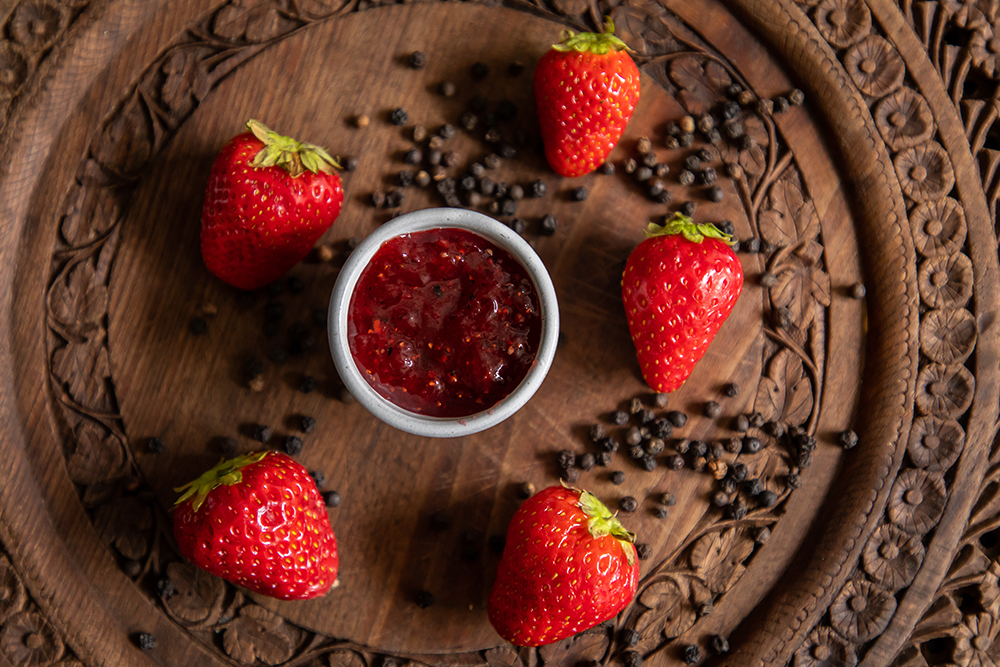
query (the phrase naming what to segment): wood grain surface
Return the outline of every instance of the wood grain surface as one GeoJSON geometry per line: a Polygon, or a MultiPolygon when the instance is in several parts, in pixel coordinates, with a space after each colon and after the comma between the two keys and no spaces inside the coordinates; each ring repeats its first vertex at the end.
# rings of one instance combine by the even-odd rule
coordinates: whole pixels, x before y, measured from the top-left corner
{"type": "Polygon", "coordinates": [[[13,665],[63,664],[476,665],[604,664],[873,665],[993,664],[1000,620],[996,429],[998,407],[996,181],[994,65],[988,50],[998,12],[986,6],[846,0],[760,2],[371,4],[309,0],[214,3],[23,0],[0,5],[5,31],[0,42],[0,309],[0,431],[0,660],[13,665]],[[436,186],[403,188],[400,208],[373,207],[371,194],[395,188],[399,172],[434,168],[403,162],[408,149],[435,150],[413,134],[417,124],[433,135],[446,122],[459,128],[443,145],[442,184],[512,148],[487,174],[507,186],[545,182],[547,196],[521,200],[513,217],[459,192],[459,202],[517,224],[548,267],[558,292],[563,332],[553,368],[535,397],[515,417],[484,433],[448,441],[410,436],[384,426],[346,395],[328,354],[324,314],[337,273],[352,244],[395,214],[450,203],[436,186]],[[284,603],[251,594],[195,570],[176,553],[169,514],[178,487],[231,451],[252,451],[255,425],[268,425],[273,449],[293,434],[305,441],[299,460],[343,499],[329,514],[342,552],[339,585],[319,601],[284,603]],[[598,455],[610,446],[590,436],[596,424],[619,445],[608,466],[574,467],[571,478],[616,508],[630,495],[639,510],[619,514],[645,547],[639,594],[618,618],[569,640],[535,650],[506,646],[487,623],[485,606],[503,534],[527,483],[538,489],[559,482],[558,452],[598,455]],[[216,151],[251,117],[358,164],[344,176],[344,212],[320,242],[333,258],[310,257],[272,289],[243,295],[212,278],[200,261],[198,239],[204,185],[216,151]],[[747,281],[735,310],[686,385],[659,406],[640,378],[620,301],[620,272],[642,229],[692,201],[696,220],[733,222],[747,281]],[[532,100],[532,66],[564,28],[591,29],[609,13],[642,70],[642,98],[625,137],[610,157],[616,173],[559,179],[543,160],[532,100]],[[629,456],[629,429],[645,425],[635,402],[655,421],[674,409],[687,415],[649,471],[629,456]],[[632,172],[642,166],[645,136],[671,200],[658,203],[632,172]],[[839,440],[848,428],[859,434],[859,446],[844,451],[839,440]],[[414,50],[428,54],[422,70],[406,64],[414,50]],[[387,122],[397,106],[409,113],[403,127],[387,122]],[[300,417],[315,417],[317,430],[301,434],[300,417]],[[156,648],[139,649],[141,632],[155,636],[156,648]],[[543,233],[541,217],[558,219],[554,234],[543,233]],[[263,367],[251,383],[246,368],[256,358],[263,367]],[[471,75],[476,61],[489,65],[487,77],[471,75]],[[708,200],[709,185],[721,187],[722,202],[708,200]],[[477,127],[462,127],[471,108],[477,127]]]}

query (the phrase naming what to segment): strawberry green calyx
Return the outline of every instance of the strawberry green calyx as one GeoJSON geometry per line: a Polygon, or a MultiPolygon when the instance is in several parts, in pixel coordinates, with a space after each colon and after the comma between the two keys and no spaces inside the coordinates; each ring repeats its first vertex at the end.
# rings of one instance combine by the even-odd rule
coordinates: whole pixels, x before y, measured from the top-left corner
{"type": "Polygon", "coordinates": [[[177,492],[183,492],[180,498],[175,502],[175,507],[193,497],[192,508],[195,512],[201,507],[210,492],[221,485],[233,485],[242,481],[242,474],[241,469],[246,466],[260,461],[270,452],[254,452],[231,459],[221,461],[215,466],[193,481],[174,489],[177,492]]]}
{"type": "Polygon", "coordinates": [[[611,17],[605,17],[602,33],[577,33],[567,30],[563,31],[561,42],[552,46],[554,50],[565,52],[574,50],[582,53],[589,52],[598,55],[603,55],[614,51],[631,50],[621,39],[614,35],[614,25],[611,17]]]}
{"type": "Polygon", "coordinates": [[[285,170],[294,178],[308,171],[315,173],[334,173],[334,168],[340,168],[340,164],[321,147],[307,143],[299,142],[292,138],[275,133],[257,120],[251,119],[245,125],[264,145],[251,162],[251,167],[262,168],[276,166],[285,170]]]}
{"type": "Polygon", "coordinates": [[[649,238],[680,234],[686,239],[694,243],[700,243],[706,238],[712,238],[720,240],[730,246],[735,245],[735,240],[732,235],[724,233],[711,223],[694,223],[692,219],[680,213],[674,213],[672,217],[666,220],[662,226],[651,222],[645,231],[645,235],[649,238]]]}
{"type": "Polygon", "coordinates": [[[635,556],[635,550],[630,546],[635,540],[635,534],[627,530],[621,523],[595,495],[580,489],[579,507],[588,516],[588,530],[591,535],[596,538],[610,535],[617,539],[625,554],[629,565],[634,564],[635,556]]]}

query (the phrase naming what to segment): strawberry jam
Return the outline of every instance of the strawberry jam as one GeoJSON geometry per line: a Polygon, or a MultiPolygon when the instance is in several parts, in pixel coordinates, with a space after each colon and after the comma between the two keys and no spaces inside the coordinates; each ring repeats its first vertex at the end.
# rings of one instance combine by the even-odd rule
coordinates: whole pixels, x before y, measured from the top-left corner
{"type": "Polygon", "coordinates": [[[522,265],[507,252],[475,233],[447,227],[401,235],[383,243],[363,271],[354,290],[348,313],[348,341],[356,364],[373,388],[381,395],[403,409],[433,417],[466,417],[490,408],[514,390],[532,367],[540,341],[541,319],[536,289],[522,265]]]}

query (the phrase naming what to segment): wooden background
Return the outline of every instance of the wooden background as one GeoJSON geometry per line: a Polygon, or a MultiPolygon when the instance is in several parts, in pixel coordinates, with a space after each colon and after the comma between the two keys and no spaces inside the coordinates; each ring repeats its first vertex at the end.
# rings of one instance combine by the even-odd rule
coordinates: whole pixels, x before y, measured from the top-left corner
{"type": "MultiPolygon", "coordinates": [[[[1000,13],[992,3],[815,1],[463,3],[376,4],[330,0],[134,1],[26,0],[0,5],[0,280],[0,430],[0,664],[496,665],[657,664],[802,665],[991,665],[1000,622],[997,420],[996,74],[1000,13]],[[489,173],[507,184],[545,181],[547,197],[521,201],[516,215],[553,276],[560,302],[564,338],[543,388],[516,417],[485,433],[457,440],[418,439],[383,426],[344,395],[314,313],[322,313],[351,238],[360,238],[396,212],[444,204],[435,189],[406,188],[400,210],[371,207],[371,192],[391,188],[413,141],[413,125],[455,124],[477,94],[493,109],[507,99],[518,112],[496,128],[519,151],[489,173]],[[573,473],[614,509],[629,495],[640,507],[623,519],[648,548],[639,595],[619,618],[570,640],[532,651],[505,646],[486,622],[485,601],[499,555],[493,545],[518,505],[521,486],[558,483],[557,452],[599,453],[587,434],[595,423],[623,442],[627,428],[610,420],[636,398],[659,418],[669,409],[688,414],[653,471],[642,470],[621,447],[610,465],[573,473]],[[340,585],[320,601],[282,603],[248,594],[185,565],[171,539],[169,510],[177,487],[219,459],[226,436],[248,452],[254,423],[269,425],[277,448],[304,414],[318,421],[298,459],[344,499],[330,514],[341,549],[340,585]],[[300,284],[246,298],[211,278],[198,257],[198,224],[204,183],[214,154],[250,117],[359,162],[345,177],[346,207],[325,238],[334,259],[306,261],[291,273],[300,284]],[[687,201],[696,202],[696,220],[732,220],[740,239],[759,238],[762,251],[739,253],[748,281],[736,309],[688,383],[659,408],[641,381],[620,303],[620,268],[644,227],[687,201]],[[563,28],[591,29],[610,13],[643,70],[643,96],[625,138],[611,156],[618,173],[561,180],[549,170],[539,150],[531,94],[532,65],[563,28]],[[767,508],[742,491],[727,509],[712,504],[720,483],[689,454],[681,471],[666,465],[684,438],[719,443],[735,436],[733,417],[750,413],[816,437],[814,452],[757,425],[763,451],[720,456],[729,467],[741,462],[778,500],[767,508]],[[735,83],[746,92],[737,128],[715,145],[703,131],[685,149],[672,146],[667,124],[717,111],[735,83]],[[672,200],[657,204],[623,169],[643,136],[650,138],[672,200]],[[704,185],[678,182],[686,157],[706,148],[725,198],[709,203],[704,185]],[[250,390],[243,369],[254,356],[264,360],[263,389],[250,390]],[[285,306],[276,334],[267,334],[266,312],[273,301],[285,306]],[[858,448],[842,451],[837,434],[850,427],[861,436],[858,448]],[[666,519],[652,513],[667,490],[677,498],[666,519]],[[551,212],[560,221],[554,235],[541,234],[540,217],[551,212]],[[405,61],[415,49],[427,53],[427,67],[414,71],[405,61]],[[806,104],[780,108],[793,88],[803,90],[806,104]],[[395,106],[409,111],[403,128],[386,122],[395,106]],[[156,636],[155,649],[139,650],[141,632],[156,636]],[[483,80],[469,74],[477,60],[491,67],[483,80]],[[719,417],[702,415],[707,400],[720,403],[719,417]],[[421,590],[434,594],[432,607],[416,605],[421,590]],[[208,323],[204,336],[190,332],[195,317],[208,323]],[[590,196],[578,203],[569,192],[582,184],[590,196]],[[454,97],[439,93],[443,80],[457,84],[454,97]],[[626,472],[624,485],[610,483],[610,470],[626,472]],[[739,397],[722,394],[729,381],[740,385],[739,397]],[[316,391],[299,391],[306,376],[316,379],[316,391]],[[300,352],[278,364],[275,349],[300,352]],[[163,439],[164,452],[149,451],[151,437],[163,439]]],[[[481,125],[443,142],[457,156],[450,177],[497,148],[481,125]]]]}

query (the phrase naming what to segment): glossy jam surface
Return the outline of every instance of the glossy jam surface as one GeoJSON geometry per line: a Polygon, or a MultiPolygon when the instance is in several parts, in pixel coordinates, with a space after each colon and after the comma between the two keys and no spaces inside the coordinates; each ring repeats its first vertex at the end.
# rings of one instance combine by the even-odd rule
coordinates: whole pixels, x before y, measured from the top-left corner
{"type": "Polygon", "coordinates": [[[359,278],[348,311],[348,340],[356,364],[373,388],[394,404],[409,411],[436,417],[466,417],[490,408],[513,391],[524,378],[536,358],[541,332],[541,317],[536,289],[521,264],[506,251],[478,235],[461,229],[443,228],[412,233],[390,239],[380,247],[359,278]]]}

